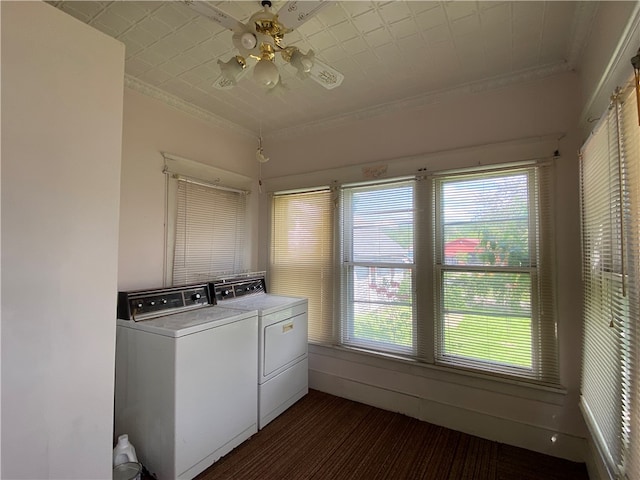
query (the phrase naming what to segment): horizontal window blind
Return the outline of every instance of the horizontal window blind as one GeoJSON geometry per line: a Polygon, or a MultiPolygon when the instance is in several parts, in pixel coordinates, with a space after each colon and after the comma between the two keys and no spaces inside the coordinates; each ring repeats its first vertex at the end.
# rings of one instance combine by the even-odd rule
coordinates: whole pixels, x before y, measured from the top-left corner
{"type": "Polygon", "coordinates": [[[588,426],[611,471],[615,474],[626,474],[626,478],[639,478],[638,409],[638,326],[639,319],[638,268],[639,240],[639,159],[637,114],[634,91],[616,95],[611,106],[582,149],[580,163],[584,302],[583,365],[581,393],[581,403],[588,426]]]}
{"type": "Polygon", "coordinates": [[[309,324],[309,341],[319,343],[333,343],[334,337],[333,321],[335,280],[334,275],[333,240],[334,234],[334,204],[331,190],[273,195],[272,204],[271,251],[270,260],[270,288],[272,293],[286,294],[307,297],[309,302],[308,312],[309,324]]]}
{"type": "Polygon", "coordinates": [[[341,194],[341,294],[342,344],[378,351],[415,356],[419,350],[414,304],[414,211],[415,181],[407,181],[363,186],[343,187],[341,194]]]}
{"type": "Polygon", "coordinates": [[[178,180],[177,195],[176,230],[173,264],[173,284],[178,285],[201,282],[221,274],[242,272],[245,266],[246,193],[210,187],[185,180],[178,180]]]}
{"type": "Polygon", "coordinates": [[[434,177],[435,290],[436,363],[521,377],[543,383],[558,384],[558,371],[553,284],[551,193],[551,166],[533,166],[528,168],[434,177]]]}
{"type": "Polygon", "coordinates": [[[625,409],[629,419],[629,443],[627,449],[628,455],[626,459],[626,478],[630,480],[640,478],[640,316],[640,127],[638,121],[638,112],[634,89],[630,90],[623,99],[624,101],[621,107],[621,124],[624,190],[623,202],[624,216],[624,237],[626,257],[626,271],[627,281],[626,290],[629,308],[628,357],[628,371],[622,374],[629,377],[624,381],[629,383],[628,403],[625,409]]]}

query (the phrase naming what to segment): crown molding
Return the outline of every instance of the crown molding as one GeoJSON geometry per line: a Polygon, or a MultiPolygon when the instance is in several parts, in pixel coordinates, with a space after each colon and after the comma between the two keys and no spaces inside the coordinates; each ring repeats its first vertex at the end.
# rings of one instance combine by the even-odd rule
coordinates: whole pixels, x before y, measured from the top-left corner
{"type": "Polygon", "coordinates": [[[250,130],[212,113],[204,109],[179,98],[145,82],[125,73],[124,86],[157,100],[184,113],[188,114],[196,118],[220,127],[225,128],[239,134],[253,138],[257,135],[250,130]]]}
{"type": "MultiPolygon", "coordinates": [[[[279,139],[339,127],[352,122],[409,109],[417,108],[449,100],[461,95],[478,93],[539,79],[571,71],[572,68],[568,62],[562,62],[538,68],[525,70],[511,74],[490,78],[456,87],[427,93],[350,112],[325,118],[288,128],[281,129],[263,136],[269,139],[279,139]]],[[[185,101],[175,96],[126,74],[125,79],[125,86],[131,89],[160,101],[167,105],[201,120],[252,138],[256,136],[255,132],[214,114],[202,108],[185,101]]]]}
{"type": "Polygon", "coordinates": [[[633,43],[640,33],[640,1],[636,0],[632,13],[606,66],[597,84],[584,105],[579,120],[580,127],[586,131],[590,131],[589,125],[593,118],[599,118],[608,100],[616,87],[622,87],[632,76],[633,71],[630,65],[630,60],[637,51],[637,44],[633,43]]]}
{"type": "Polygon", "coordinates": [[[569,64],[565,61],[538,68],[525,70],[508,75],[500,76],[469,83],[464,85],[407,98],[359,110],[322,119],[269,133],[265,138],[272,139],[279,139],[307,133],[336,128],[352,122],[404,110],[417,108],[455,98],[461,95],[478,93],[536,80],[567,72],[572,70],[569,64]]]}

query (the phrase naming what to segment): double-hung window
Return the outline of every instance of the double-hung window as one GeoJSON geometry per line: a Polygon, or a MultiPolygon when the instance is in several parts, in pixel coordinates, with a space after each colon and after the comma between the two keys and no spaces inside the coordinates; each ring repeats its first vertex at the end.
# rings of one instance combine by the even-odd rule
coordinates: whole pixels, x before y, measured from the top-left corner
{"type": "Polygon", "coordinates": [[[415,268],[413,259],[414,241],[414,180],[378,185],[346,187],[342,190],[341,294],[342,344],[381,351],[413,355],[416,350],[416,327],[413,297],[415,268]]]}
{"type": "Polygon", "coordinates": [[[555,318],[553,310],[549,252],[552,240],[548,238],[549,214],[547,167],[539,166],[490,172],[447,175],[434,178],[435,257],[434,261],[435,353],[437,363],[530,378],[537,381],[554,383],[557,379],[555,336],[555,318]]]}
{"type": "MultiPolygon", "coordinates": [[[[434,174],[425,177],[346,185],[339,188],[334,255],[336,293],[333,341],[345,346],[445,366],[509,376],[545,384],[558,384],[553,277],[553,249],[551,191],[552,165],[540,163],[455,173],[434,174]]],[[[295,229],[273,220],[272,244],[286,237],[282,231],[295,229]]],[[[317,237],[308,237],[310,244],[296,244],[296,249],[313,251],[317,237]]],[[[272,281],[278,283],[285,274],[274,264],[272,281]]],[[[282,208],[277,197],[273,204],[276,213],[282,208]]]]}

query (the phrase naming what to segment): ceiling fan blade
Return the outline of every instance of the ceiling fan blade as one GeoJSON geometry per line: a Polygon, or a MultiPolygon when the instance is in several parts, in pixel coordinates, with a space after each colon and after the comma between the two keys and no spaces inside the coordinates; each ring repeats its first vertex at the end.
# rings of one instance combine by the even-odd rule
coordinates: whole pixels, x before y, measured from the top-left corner
{"type": "Polygon", "coordinates": [[[314,59],[313,64],[309,72],[309,77],[324,87],[330,90],[339,86],[344,79],[344,75],[333,68],[317,59],[314,59]]]}
{"type": "Polygon", "coordinates": [[[205,1],[189,0],[184,0],[184,3],[193,10],[226,28],[235,32],[244,32],[246,29],[245,25],[236,19],[230,16],[222,10],[221,10],[205,1]]]}
{"type": "Polygon", "coordinates": [[[309,1],[306,0],[302,1],[288,1],[278,10],[278,21],[288,29],[292,30],[303,24],[321,9],[331,2],[324,0],[319,0],[309,1]]]}
{"type": "Polygon", "coordinates": [[[213,87],[220,90],[225,90],[232,89],[235,85],[235,84],[223,75],[221,73],[216,79],[213,84],[213,87]]]}

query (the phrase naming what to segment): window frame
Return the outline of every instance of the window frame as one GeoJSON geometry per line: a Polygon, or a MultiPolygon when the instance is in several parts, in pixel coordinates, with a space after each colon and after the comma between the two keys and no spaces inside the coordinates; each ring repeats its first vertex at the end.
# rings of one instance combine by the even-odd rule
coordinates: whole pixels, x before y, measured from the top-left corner
{"type": "Polygon", "coordinates": [[[334,344],[337,336],[334,323],[335,267],[333,245],[335,241],[335,191],[329,186],[306,190],[278,192],[271,195],[270,243],[269,250],[269,289],[271,293],[308,297],[308,335],[309,343],[326,344],[334,344]],[[300,234],[313,237],[317,248],[304,252],[305,261],[303,266],[281,260],[289,256],[283,251],[289,248],[288,242],[300,234]],[[315,209],[315,214],[301,213],[304,208],[298,209],[292,205],[299,202],[315,209]],[[285,220],[296,224],[283,226],[283,231],[277,231],[278,225],[285,225],[285,220]]]}
{"type": "MultiPolygon", "coordinates": [[[[251,248],[251,241],[248,240],[251,232],[249,225],[252,217],[251,212],[251,194],[254,181],[250,178],[240,174],[165,152],[161,152],[164,161],[163,172],[165,179],[165,204],[163,282],[165,287],[174,285],[174,259],[176,244],[177,221],[178,211],[178,182],[187,181],[210,188],[235,192],[246,196],[245,207],[245,234],[246,240],[238,255],[244,259],[242,271],[248,271],[252,257],[251,248]]],[[[215,212],[215,205],[211,208],[215,212]]]]}
{"type": "Polygon", "coordinates": [[[355,183],[335,184],[341,193],[336,200],[339,207],[334,219],[336,223],[335,248],[335,329],[338,336],[332,345],[347,349],[415,362],[464,374],[481,376],[544,388],[560,389],[555,292],[553,255],[555,247],[553,207],[554,185],[554,166],[550,159],[540,159],[444,171],[355,183]],[[535,265],[516,268],[530,275],[532,325],[531,345],[533,373],[518,368],[497,370],[482,365],[468,365],[450,364],[437,358],[436,304],[439,299],[433,294],[437,284],[436,274],[440,272],[436,263],[436,214],[435,209],[436,179],[460,175],[491,176],[514,170],[535,172],[529,174],[527,182],[537,187],[528,189],[527,205],[534,205],[540,219],[537,231],[531,224],[535,219],[533,215],[529,215],[530,230],[543,240],[539,246],[530,234],[530,254],[535,260],[535,265]],[[351,188],[379,188],[411,181],[413,188],[413,263],[409,265],[355,260],[349,256],[350,245],[343,238],[350,228],[344,212],[350,208],[343,192],[351,188]],[[349,279],[356,267],[385,267],[410,268],[412,287],[412,348],[386,348],[385,342],[358,342],[349,337],[349,318],[353,318],[354,292],[349,279]],[[547,323],[537,322],[537,314],[543,309],[547,309],[547,323]],[[537,210],[544,208],[546,213],[543,217],[537,210]],[[538,302],[537,296],[544,297],[544,301],[538,302]]]}
{"type": "MultiPolygon", "coordinates": [[[[543,338],[548,329],[543,327],[540,311],[540,258],[543,242],[553,242],[550,238],[543,239],[541,232],[544,212],[541,212],[538,197],[546,193],[541,193],[542,185],[538,178],[540,168],[546,168],[539,162],[535,165],[488,169],[471,169],[462,172],[442,173],[433,176],[433,220],[434,248],[433,257],[434,311],[433,318],[436,338],[434,347],[435,355],[435,364],[469,369],[496,375],[505,375],[538,382],[545,378],[549,378],[551,384],[559,384],[558,374],[545,371],[547,366],[544,360],[547,356],[556,357],[556,366],[551,370],[557,370],[557,339],[552,346],[553,352],[545,352],[550,346],[550,339],[543,338]],[[529,277],[530,312],[531,318],[530,332],[531,358],[531,368],[517,366],[487,359],[475,359],[453,354],[446,351],[444,312],[445,308],[444,279],[446,272],[524,274],[529,277]],[[528,265],[522,266],[471,264],[448,264],[445,257],[444,218],[444,184],[448,182],[492,178],[504,178],[508,176],[526,174],[527,192],[528,253],[528,265]]],[[[547,321],[551,323],[554,331],[556,327],[555,308],[547,321]]]]}
{"type": "Polygon", "coordinates": [[[368,182],[364,184],[349,184],[342,187],[340,197],[340,229],[339,254],[340,288],[341,294],[339,298],[341,344],[348,347],[360,348],[390,354],[395,354],[413,357],[417,356],[419,339],[418,335],[417,314],[415,299],[416,268],[415,257],[412,263],[381,262],[354,260],[354,226],[353,215],[347,214],[353,211],[353,196],[357,191],[364,192],[407,186],[411,186],[412,204],[411,208],[412,222],[412,252],[415,252],[415,229],[416,189],[415,180],[403,178],[384,182],[368,182]],[[397,269],[409,272],[411,281],[411,302],[394,302],[395,305],[409,307],[411,312],[411,347],[370,338],[366,340],[356,338],[355,311],[356,299],[354,282],[352,280],[356,274],[356,268],[379,269],[397,269]],[[346,234],[352,232],[351,236],[346,234]]]}

